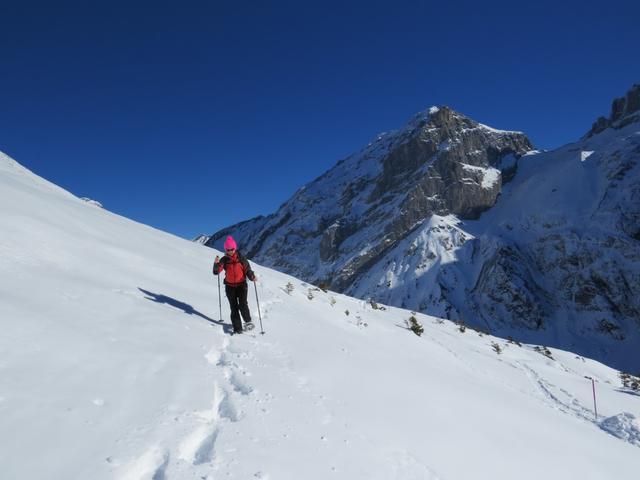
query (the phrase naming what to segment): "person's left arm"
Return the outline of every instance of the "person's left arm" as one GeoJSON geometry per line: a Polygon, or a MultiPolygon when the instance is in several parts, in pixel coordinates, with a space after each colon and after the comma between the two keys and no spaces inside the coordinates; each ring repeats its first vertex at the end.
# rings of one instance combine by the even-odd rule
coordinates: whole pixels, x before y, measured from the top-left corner
{"type": "Polygon", "coordinates": [[[254,282],[258,279],[257,278],[254,271],[252,270],[248,260],[245,257],[242,262],[246,277],[250,280],[254,282]]]}

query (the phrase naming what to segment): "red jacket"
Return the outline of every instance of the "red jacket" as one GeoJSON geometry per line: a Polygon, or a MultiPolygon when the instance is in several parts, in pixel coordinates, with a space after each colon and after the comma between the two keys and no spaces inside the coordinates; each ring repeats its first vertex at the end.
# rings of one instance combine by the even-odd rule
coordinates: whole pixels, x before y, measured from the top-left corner
{"type": "Polygon", "coordinates": [[[218,275],[223,269],[225,272],[225,277],[224,284],[231,286],[237,286],[246,283],[246,278],[253,281],[255,279],[255,275],[251,268],[249,263],[240,252],[236,251],[231,256],[227,254],[221,258],[219,262],[213,264],[213,274],[218,275]]]}

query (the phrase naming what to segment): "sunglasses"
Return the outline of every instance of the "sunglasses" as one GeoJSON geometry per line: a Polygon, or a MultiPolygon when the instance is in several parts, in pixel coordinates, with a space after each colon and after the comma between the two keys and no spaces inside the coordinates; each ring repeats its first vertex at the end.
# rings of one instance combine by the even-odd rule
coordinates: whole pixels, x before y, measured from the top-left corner
{"type": "Polygon", "coordinates": [[[233,252],[237,249],[234,248],[230,248],[232,249],[225,249],[226,252],[233,252]]]}

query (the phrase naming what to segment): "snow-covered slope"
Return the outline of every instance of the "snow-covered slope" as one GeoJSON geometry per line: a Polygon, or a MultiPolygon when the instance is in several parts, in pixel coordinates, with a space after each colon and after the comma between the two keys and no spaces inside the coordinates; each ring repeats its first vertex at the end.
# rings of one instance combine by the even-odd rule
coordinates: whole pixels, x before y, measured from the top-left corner
{"type": "MultiPolygon", "coordinates": [[[[634,478],[640,470],[640,396],[622,388],[615,370],[568,352],[552,350],[552,360],[527,345],[519,346],[466,329],[463,334],[454,323],[418,314],[426,332],[419,338],[404,326],[411,313],[394,308],[376,309],[363,301],[314,289],[292,277],[255,265],[265,335],[228,336],[218,317],[217,283],[211,272],[212,250],[122,218],[83,201],[32,174],[7,157],[0,157],[0,477],[10,479],[44,478],[51,479],[385,479],[574,479],[634,478]],[[585,374],[596,379],[599,419],[594,419],[591,385],[585,374]]],[[[254,291],[250,292],[253,316],[258,319],[254,291]]],[[[222,316],[229,317],[225,301],[222,316]]]]}

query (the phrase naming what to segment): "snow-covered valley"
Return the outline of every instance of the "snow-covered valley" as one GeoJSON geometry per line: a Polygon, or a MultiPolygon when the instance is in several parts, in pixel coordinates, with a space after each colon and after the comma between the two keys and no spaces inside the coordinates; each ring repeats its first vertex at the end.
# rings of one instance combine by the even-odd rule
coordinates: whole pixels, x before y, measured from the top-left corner
{"type": "Polygon", "coordinates": [[[250,285],[250,303],[257,333],[228,336],[228,304],[222,298],[223,325],[218,312],[218,285],[210,270],[216,251],[123,218],[80,199],[38,177],[0,153],[0,479],[367,479],[588,479],[635,478],[640,470],[640,395],[622,387],[616,370],[569,352],[551,349],[548,357],[533,346],[510,343],[434,317],[415,314],[425,333],[419,337],[406,327],[411,312],[393,307],[377,308],[364,301],[321,290],[279,272],[253,265],[258,277],[257,290],[265,335],[261,335],[255,291],[250,285]],[[598,419],[595,415],[591,379],[595,379],[598,419]]]}

